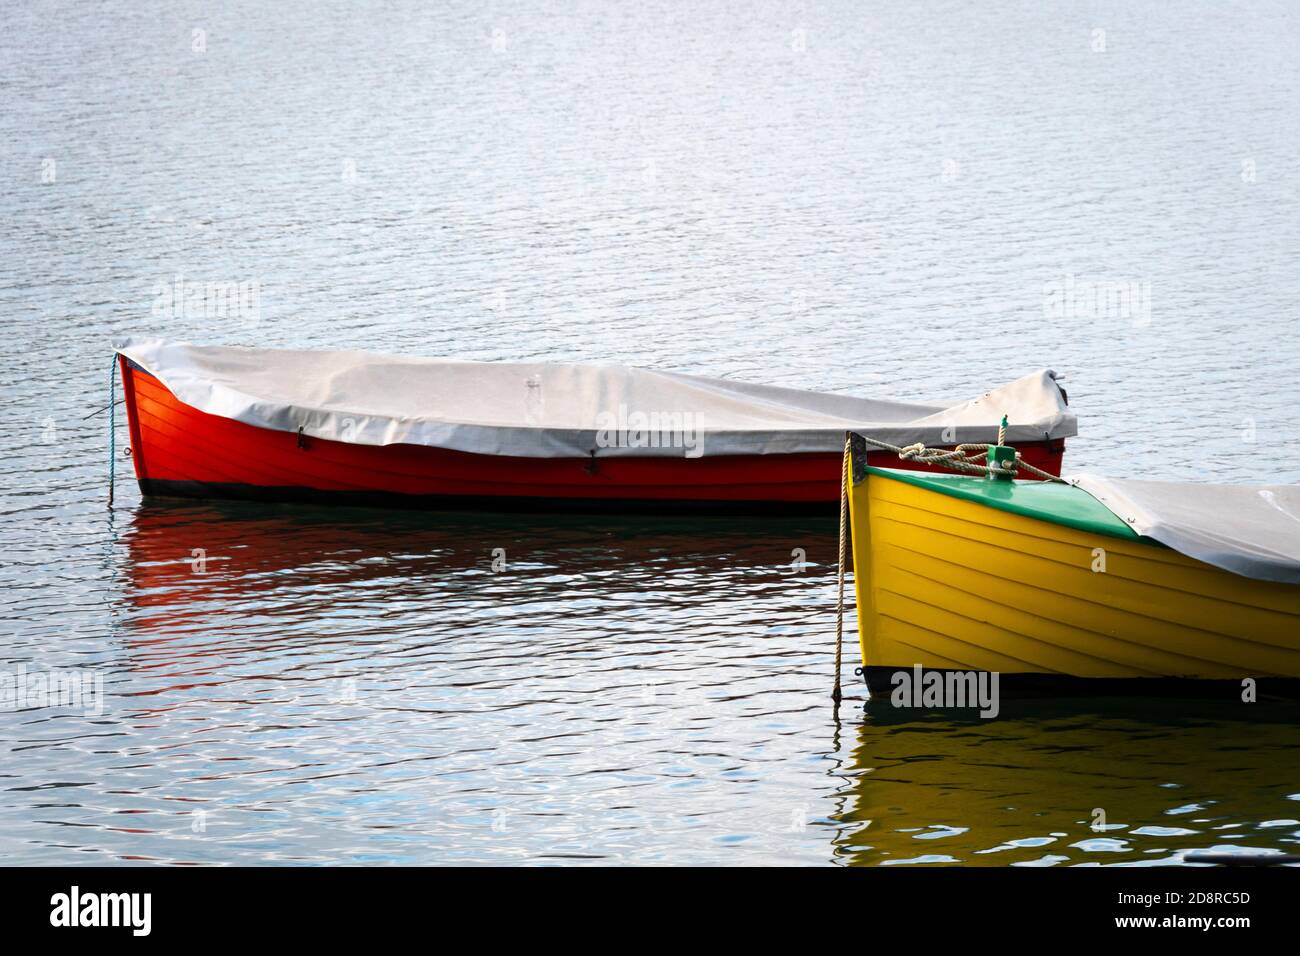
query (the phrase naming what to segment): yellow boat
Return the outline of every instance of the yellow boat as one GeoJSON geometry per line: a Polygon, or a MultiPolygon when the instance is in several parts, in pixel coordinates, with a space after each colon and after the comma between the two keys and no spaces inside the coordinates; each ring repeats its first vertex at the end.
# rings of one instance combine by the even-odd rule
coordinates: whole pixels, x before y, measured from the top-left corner
{"type": "MultiPolygon", "coordinates": [[[[1257,692],[1293,695],[1300,689],[1300,585],[1280,580],[1258,580],[1189,556],[1138,532],[1092,494],[1073,484],[1015,480],[874,468],[855,452],[849,490],[853,559],[863,673],[872,692],[887,694],[902,682],[901,671],[989,672],[998,675],[1001,693],[1185,691],[1189,680],[1232,682],[1232,687],[1200,685],[1241,694],[1244,678],[1254,678],[1257,692]]],[[[1272,492],[1257,490],[1267,504],[1272,492]]]]}

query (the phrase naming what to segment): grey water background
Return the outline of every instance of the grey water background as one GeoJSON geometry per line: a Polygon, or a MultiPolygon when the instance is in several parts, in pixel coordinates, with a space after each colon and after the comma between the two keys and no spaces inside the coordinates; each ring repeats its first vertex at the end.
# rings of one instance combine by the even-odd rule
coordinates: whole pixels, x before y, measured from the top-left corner
{"type": "Polygon", "coordinates": [[[1233,4],[652,3],[36,3],[7,5],[0,35],[0,298],[6,468],[0,504],[0,671],[76,668],[103,678],[103,713],[56,707],[0,708],[0,859],[7,863],[926,863],[1071,865],[1178,862],[1189,848],[1293,851],[1300,833],[1297,708],[1289,705],[1066,701],[1009,707],[992,722],[937,715],[906,721],[853,688],[837,719],[828,705],[834,625],[834,522],[527,518],[139,502],[125,457],[117,460],[116,507],[107,511],[107,414],[111,334],[157,334],[206,343],[357,348],[482,359],[597,359],[897,399],[962,399],[1044,365],[1064,374],[1082,431],[1066,456],[1069,469],[1193,480],[1300,482],[1296,319],[1300,296],[1300,7],[1280,1],[1233,4]],[[155,289],[178,278],[259,284],[258,309],[232,317],[158,314],[155,289]],[[1135,308],[1058,307],[1066,281],[1137,288],[1135,308]]]}

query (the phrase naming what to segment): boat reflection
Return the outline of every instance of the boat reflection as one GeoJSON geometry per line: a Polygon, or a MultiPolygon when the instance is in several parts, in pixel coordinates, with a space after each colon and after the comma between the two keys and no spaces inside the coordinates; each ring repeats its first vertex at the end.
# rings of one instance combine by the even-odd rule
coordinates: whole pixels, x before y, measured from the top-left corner
{"type": "Polygon", "coordinates": [[[1300,706],[1293,704],[1128,699],[1005,702],[997,719],[898,710],[879,697],[869,703],[851,746],[842,823],[833,853],[849,865],[916,863],[979,865],[1072,865],[1082,863],[1167,862],[1194,848],[1275,846],[1278,841],[1300,843],[1300,783],[1294,774],[1300,752],[1300,706]]]}
{"type": "Polygon", "coordinates": [[[789,651],[782,635],[738,645],[732,637],[753,619],[807,620],[808,594],[833,578],[837,544],[834,521],[806,519],[547,517],[258,505],[238,502],[158,502],[138,507],[124,533],[124,602],[116,629],[133,683],[118,692],[158,710],[221,701],[256,706],[296,695],[334,706],[339,682],[362,679],[371,694],[416,707],[439,695],[448,712],[473,711],[489,700],[510,703],[523,679],[545,674],[549,692],[591,697],[608,687],[610,671],[626,672],[640,690],[637,668],[676,667],[722,645],[747,661],[789,651]],[[802,557],[808,566],[802,574],[791,568],[802,557]]]}
{"type": "Polygon", "coordinates": [[[307,609],[316,616],[328,612],[331,602],[382,609],[384,601],[413,602],[425,596],[445,600],[449,591],[481,591],[486,602],[517,592],[591,598],[639,587],[671,588],[691,577],[691,587],[723,592],[739,575],[755,586],[789,580],[793,562],[804,560],[811,573],[833,573],[836,547],[834,519],[805,518],[550,516],[269,506],[245,502],[145,502],[135,511],[122,539],[127,551],[127,599],[134,612],[126,625],[136,638],[242,609],[272,615],[307,609]],[[582,595],[572,595],[574,583],[581,579],[582,595]]]}

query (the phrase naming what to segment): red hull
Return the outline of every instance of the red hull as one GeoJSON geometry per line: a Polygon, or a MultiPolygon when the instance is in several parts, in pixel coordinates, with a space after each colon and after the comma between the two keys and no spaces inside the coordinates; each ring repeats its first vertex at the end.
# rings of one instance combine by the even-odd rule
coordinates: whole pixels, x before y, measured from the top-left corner
{"type": "MultiPolygon", "coordinates": [[[[136,476],[145,495],[329,502],[406,507],[477,507],[542,509],[765,510],[768,506],[821,511],[825,503],[838,501],[841,456],[835,453],[677,458],[540,459],[481,455],[415,445],[363,446],[269,430],[205,413],[178,400],[158,379],[122,358],[121,362],[136,476]]],[[[1020,445],[1025,460],[1053,474],[1060,474],[1063,440],[1020,445]]],[[[872,463],[896,468],[908,466],[883,452],[872,463]]]]}

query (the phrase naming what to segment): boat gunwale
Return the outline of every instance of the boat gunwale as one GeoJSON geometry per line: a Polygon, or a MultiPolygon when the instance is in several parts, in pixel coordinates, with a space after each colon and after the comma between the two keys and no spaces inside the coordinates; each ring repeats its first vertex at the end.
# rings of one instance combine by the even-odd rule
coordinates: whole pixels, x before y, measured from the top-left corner
{"type": "Polygon", "coordinates": [[[854,469],[853,484],[857,485],[871,475],[895,480],[954,498],[986,506],[992,509],[1108,537],[1147,544],[1163,549],[1168,546],[1140,534],[1084,490],[1072,484],[1068,486],[1082,497],[1077,501],[1088,502],[1082,508],[1096,516],[1066,514],[1052,508],[1050,504],[1028,504],[994,496],[988,493],[1010,487],[1041,498],[1055,492],[1042,490],[1053,487],[1056,483],[1033,480],[996,480],[964,474],[939,474],[883,468],[863,463],[854,469]]]}

